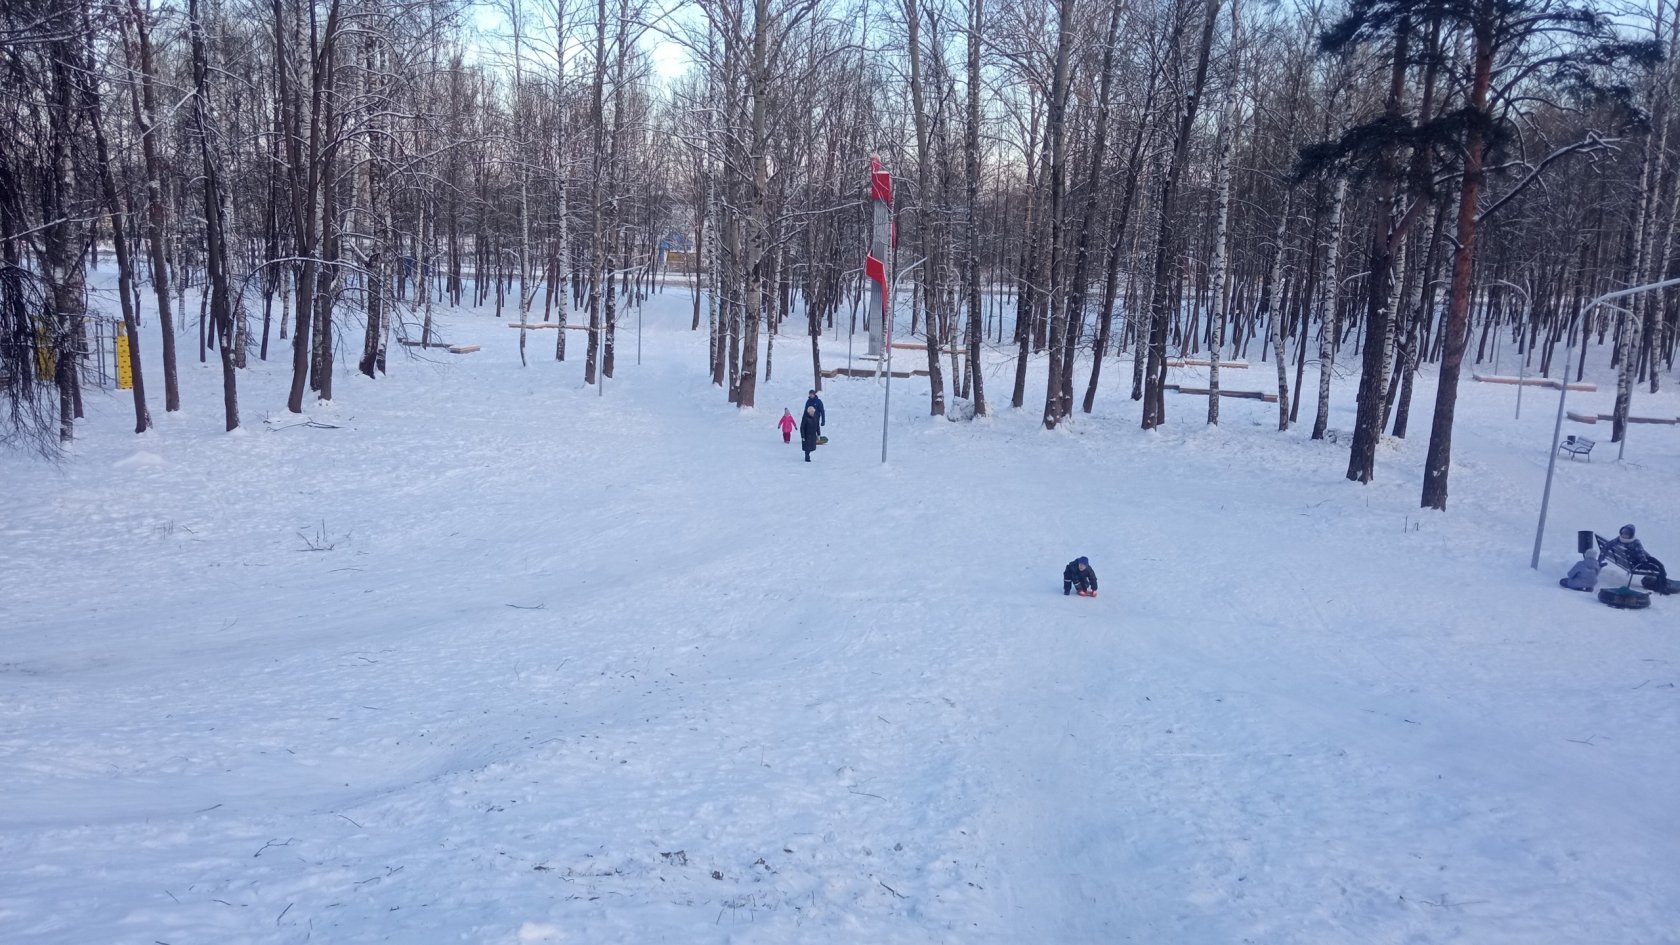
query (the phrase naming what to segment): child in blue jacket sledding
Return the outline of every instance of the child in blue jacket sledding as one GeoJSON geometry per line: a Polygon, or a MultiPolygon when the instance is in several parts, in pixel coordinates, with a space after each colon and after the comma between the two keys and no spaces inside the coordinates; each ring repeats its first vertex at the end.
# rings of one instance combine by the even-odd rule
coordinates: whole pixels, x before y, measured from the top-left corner
{"type": "Polygon", "coordinates": [[[1080,596],[1097,597],[1097,578],[1086,556],[1081,556],[1068,564],[1064,570],[1063,578],[1064,586],[1064,596],[1069,595],[1076,586],[1080,596]]]}

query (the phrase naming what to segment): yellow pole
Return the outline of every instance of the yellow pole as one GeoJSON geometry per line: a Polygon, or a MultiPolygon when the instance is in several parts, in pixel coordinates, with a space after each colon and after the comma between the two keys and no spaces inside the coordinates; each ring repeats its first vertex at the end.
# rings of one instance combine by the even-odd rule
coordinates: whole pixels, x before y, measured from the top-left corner
{"type": "Polygon", "coordinates": [[[115,335],[115,352],[117,383],[118,390],[128,390],[133,388],[132,366],[128,339],[125,332],[119,327],[115,335]]]}

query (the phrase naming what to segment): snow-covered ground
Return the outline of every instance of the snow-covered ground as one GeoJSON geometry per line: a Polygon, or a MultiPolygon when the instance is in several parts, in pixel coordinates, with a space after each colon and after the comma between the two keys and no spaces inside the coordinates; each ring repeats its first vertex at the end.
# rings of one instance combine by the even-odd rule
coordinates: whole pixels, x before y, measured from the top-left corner
{"type": "MultiPolygon", "coordinates": [[[[704,942],[987,943],[1672,943],[1680,940],[1679,598],[1618,612],[1555,585],[1574,557],[1574,530],[1636,523],[1652,551],[1680,562],[1680,427],[1637,426],[1619,464],[1605,427],[1565,427],[1602,440],[1591,461],[1560,464],[1540,571],[1528,567],[1557,394],[1530,389],[1515,421],[1516,388],[1464,381],[1449,514],[1416,509],[1434,377],[1421,387],[1410,440],[1384,442],[1375,484],[1345,482],[1345,446],[1309,441],[1306,424],[1278,435],[1275,404],[1227,400],[1221,429],[1202,425],[1203,399],[1169,394],[1167,428],[1140,432],[1126,359],[1110,364],[1096,411],[1051,434],[1040,430],[1041,361],[1024,412],[1006,408],[1013,367],[1001,351],[987,385],[998,416],[968,424],[928,418],[925,379],[894,381],[889,461],[880,463],[882,388],[874,379],[826,383],[830,438],[809,466],[773,427],[810,385],[808,343],[782,338],[756,410],[736,411],[706,379],[703,334],[688,333],[686,289],[650,302],[640,366],[629,329],[602,397],[540,332],[522,369],[513,332],[485,314],[443,315],[448,340],[484,346],[472,355],[393,353],[389,378],[340,374],[335,403],[284,413],[285,355],[241,375],[242,431],[222,433],[218,366],[188,362],[183,413],[162,412],[155,323],[144,348],[157,430],[135,438],[126,394],[92,394],[81,438],[63,463],[0,455],[0,941],[21,943],[704,942]],[[1083,553],[1103,580],[1099,599],[1063,598],[1060,568],[1083,553]]],[[[1275,375],[1259,362],[1224,383],[1262,390],[1275,375]]],[[[1339,382],[1333,426],[1351,427],[1353,380],[1339,382]]],[[[1680,397],[1641,395],[1635,411],[1680,414],[1680,397]]],[[[1608,412],[1608,390],[1570,401],[1608,412]]]]}

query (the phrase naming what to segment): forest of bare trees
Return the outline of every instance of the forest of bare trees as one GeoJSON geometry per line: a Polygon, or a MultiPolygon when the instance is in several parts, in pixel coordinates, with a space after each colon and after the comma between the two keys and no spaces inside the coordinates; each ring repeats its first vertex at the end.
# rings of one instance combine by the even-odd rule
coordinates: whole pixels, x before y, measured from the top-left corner
{"type": "Polygon", "coordinates": [[[1621,439],[1636,389],[1657,390],[1674,363],[1679,294],[1652,291],[1582,314],[1593,296],[1677,275],[1680,178],[1675,0],[1623,7],[1548,0],[861,0],[497,0],[0,0],[0,369],[7,440],[49,448],[76,435],[91,322],[109,323],[135,351],[135,431],[180,406],[179,360],[219,358],[227,429],[240,425],[239,379],[254,360],[290,361],[289,411],[331,398],[341,362],[377,379],[398,347],[432,344],[434,311],[458,305],[525,325],[561,322],[553,343],[520,356],[577,363],[587,384],[612,377],[620,316],[655,286],[694,288],[692,319],[722,398],[750,408],[762,377],[803,369],[803,343],[820,386],[822,334],[862,327],[871,156],[894,173],[898,329],[924,342],[932,414],[962,398],[978,413],[1038,408],[1048,429],[1094,409],[1101,373],[1130,370],[1143,424],[1219,422],[1220,359],[1246,359],[1275,377],[1279,430],[1302,422],[1323,437],[1333,387],[1356,384],[1358,410],[1347,477],[1371,481],[1381,438],[1419,435],[1411,410],[1419,380],[1436,384],[1421,504],[1446,508],[1454,413],[1463,367],[1515,348],[1530,374],[1579,374],[1589,349],[1607,350],[1619,376],[1613,437],[1621,439]],[[1164,397],[1170,359],[1211,358],[1207,404],[1164,397]],[[115,269],[118,304],[89,305],[88,274],[115,269]],[[162,351],[141,350],[140,320],[156,318],[162,351]],[[661,273],[662,246],[683,249],[688,267],[661,273]]]}

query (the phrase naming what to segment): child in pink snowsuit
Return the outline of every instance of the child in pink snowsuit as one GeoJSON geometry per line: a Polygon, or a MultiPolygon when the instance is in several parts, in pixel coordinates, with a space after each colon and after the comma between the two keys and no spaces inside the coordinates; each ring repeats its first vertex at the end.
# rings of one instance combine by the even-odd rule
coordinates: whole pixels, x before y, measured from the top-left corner
{"type": "Polygon", "coordinates": [[[784,408],[784,414],[777,424],[784,436],[784,443],[791,443],[791,435],[796,426],[796,422],[789,409],[784,408]]]}

